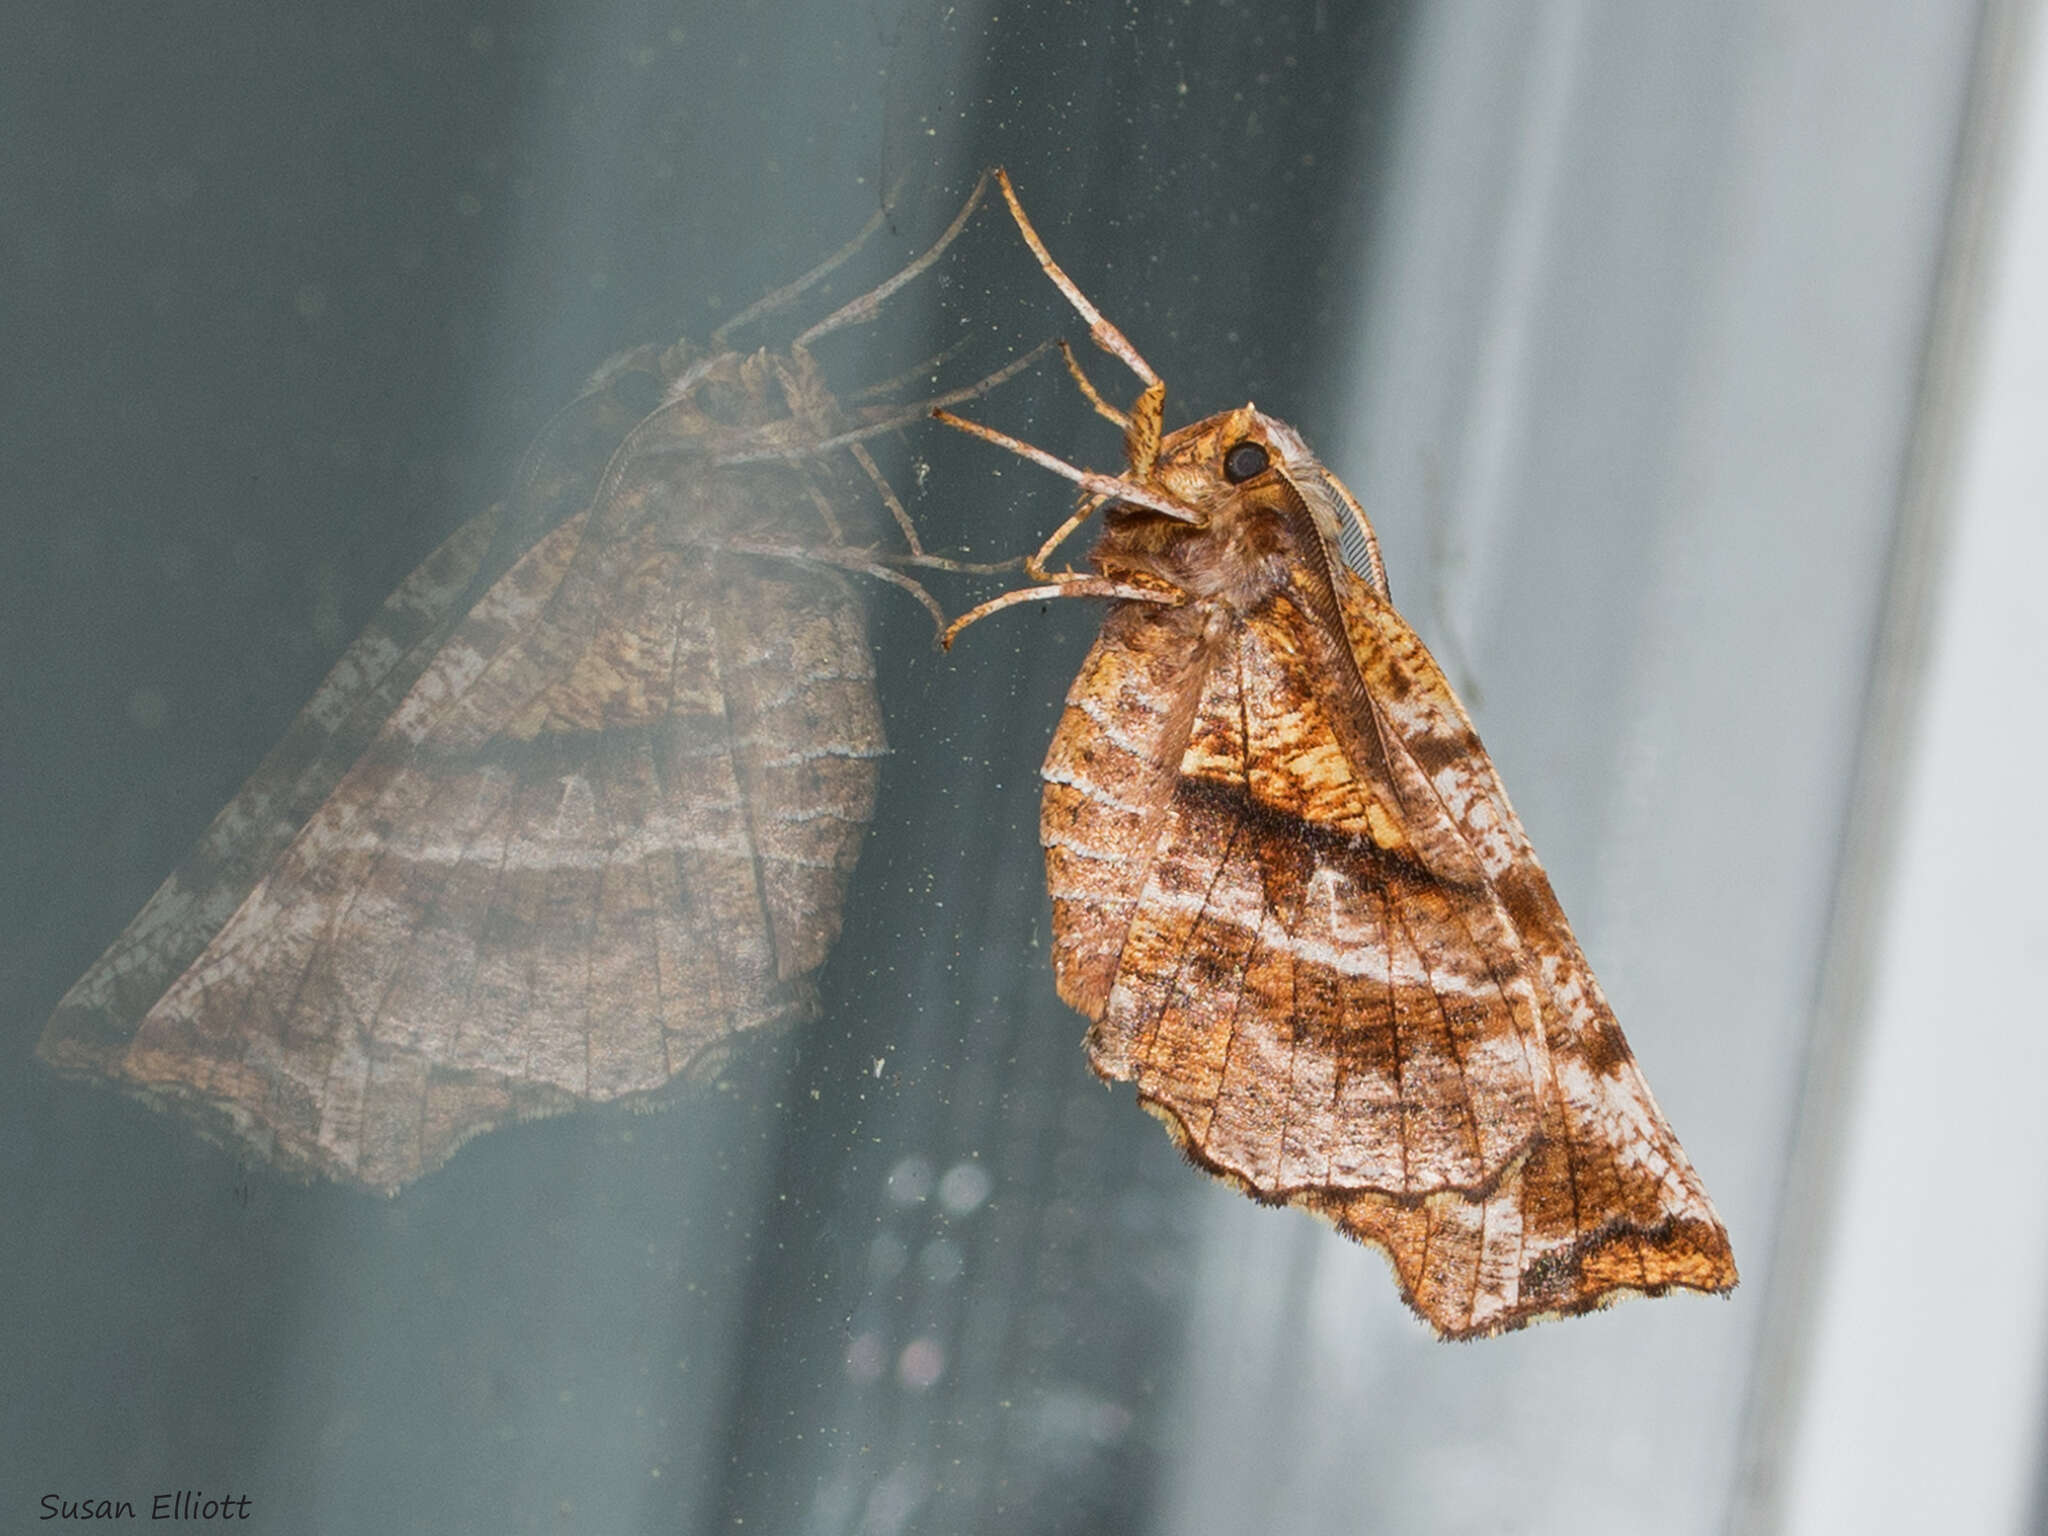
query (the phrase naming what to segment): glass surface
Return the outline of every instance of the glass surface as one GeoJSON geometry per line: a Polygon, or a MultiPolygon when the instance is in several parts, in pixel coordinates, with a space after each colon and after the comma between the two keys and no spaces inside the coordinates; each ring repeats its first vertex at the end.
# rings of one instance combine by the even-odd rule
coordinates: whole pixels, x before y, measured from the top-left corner
{"type": "MultiPolygon", "coordinates": [[[[1852,7],[915,4],[48,8],[6,23],[6,475],[4,1076],[0,1076],[1,1527],[31,1529],[39,1502],[247,1495],[252,1531],[1173,1532],[1718,1528],[1733,1507],[1754,1353],[1975,41],[1970,7],[1869,19],[1852,7]],[[709,333],[886,216],[858,255],[750,336],[772,346],[899,269],[938,237],[984,166],[1005,163],[1054,255],[1167,379],[1169,427],[1248,400],[1296,425],[1374,516],[1395,597],[1459,684],[1663,1104],[1731,1227],[1746,1283],[1727,1304],[1682,1296],[1458,1348],[1428,1339],[1374,1257],[1301,1213],[1260,1209],[1188,1168],[1152,1119],[1093,1078],[1051,978],[1036,769],[1101,610],[1078,600],[995,614],[944,654],[907,593],[860,577],[889,756],[812,1019],[742,1041],[728,1072],[652,1113],[592,1108],[487,1133],[394,1197],[277,1174],[257,1155],[32,1059],[49,1012],[203,833],[405,573],[514,483],[522,453],[607,356],[709,333]]],[[[935,389],[967,385],[1077,322],[993,204],[870,325],[821,338],[816,356],[842,399],[941,355],[935,389]]],[[[919,420],[871,445],[930,549],[989,562],[1033,549],[1072,505],[1060,480],[919,420]]],[[[1049,357],[962,411],[1080,463],[1116,468],[1118,442],[1049,357]]],[[[922,579],[953,614],[1003,585],[940,571],[922,579]]],[[[1088,371],[1114,400],[1134,384],[1086,347],[1088,371]]]]}

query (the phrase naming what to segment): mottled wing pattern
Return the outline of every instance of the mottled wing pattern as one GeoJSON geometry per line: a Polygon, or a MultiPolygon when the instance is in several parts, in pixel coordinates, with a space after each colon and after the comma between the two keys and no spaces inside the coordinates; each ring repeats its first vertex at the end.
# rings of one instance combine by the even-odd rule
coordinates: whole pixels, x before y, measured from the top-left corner
{"type": "Polygon", "coordinates": [[[713,1071],[737,1033],[806,1014],[816,1005],[812,974],[838,930],[840,900],[871,808],[882,741],[860,595],[840,572],[725,550],[718,539],[755,509],[803,499],[797,469],[717,470],[695,483],[644,472],[598,506],[561,524],[515,563],[452,630],[364,750],[192,962],[147,1010],[116,1067],[123,1080],[156,1098],[200,1106],[282,1163],[389,1189],[438,1164],[465,1139],[509,1119],[660,1091],[675,1076],[713,1071]]]}
{"type": "Polygon", "coordinates": [[[1457,823],[1508,914],[1538,986],[1548,1065],[1536,1146],[1510,1178],[1484,1199],[1401,1202],[1330,1191],[1307,1201],[1352,1235],[1387,1248],[1409,1300],[1449,1335],[1478,1335],[1553,1315],[1584,1312],[1627,1294],[1656,1295],[1675,1287],[1724,1292],[1738,1279],[1729,1241],[1699,1178],[1659,1110],[1484,750],[1434,660],[1392,606],[1354,580],[1343,591],[1346,624],[1372,699],[1399,754],[1413,764],[1457,823]]]}
{"type": "Polygon", "coordinates": [[[1376,1190],[1407,1199],[1438,1191],[1480,1193],[1496,1185],[1535,1137],[1541,1049],[1534,992],[1504,912],[1468,867],[1444,874],[1422,862],[1415,844],[1448,831],[1447,815],[1383,765],[1355,768],[1342,751],[1302,658],[1312,626],[1283,596],[1245,622],[1186,632],[1201,610],[1127,605],[1116,611],[1079,679],[1048,759],[1043,822],[1064,992],[1096,1021],[1088,1045],[1098,1072],[1129,1079],[1199,1163],[1270,1200],[1324,1188],[1376,1190]],[[1156,657],[1156,675],[1117,680],[1156,657]]]}
{"type": "Polygon", "coordinates": [[[282,738],[123,933],[61,1001],[40,1042],[39,1053],[54,1066],[77,1074],[114,1077],[144,1014],[202,951],[369,744],[474,603],[520,552],[499,553],[518,529],[531,530],[521,549],[590,501],[609,450],[624,434],[632,418],[605,389],[596,386],[566,408],[536,444],[513,496],[469,520],[423,561],[386,600],[326,677],[282,738]]]}
{"type": "Polygon", "coordinates": [[[1187,661],[1201,638],[1193,609],[1114,606],[1067,697],[1066,710],[1044,762],[1041,834],[1054,913],[1053,950],[1056,984],[1063,1000],[1093,1020],[1101,1018],[1115,981],[1126,934],[1177,783],[1179,764],[1200,695],[1200,675],[1187,661]]]}
{"type": "Polygon", "coordinates": [[[1328,627],[1286,588],[1242,618],[1205,605],[1119,604],[1076,682],[1046,764],[1043,821],[1062,996],[1091,1017],[1090,1058],[1103,1076],[1130,1080],[1197,1163],[1264,1199],[1300,1202],[1389,1252],[1406,1295],[1446,1335],[1473,1335],[1599,1304],[1622,1290],[1725,1289],[1735,1278],[1724,1232],[1636,1070],[1487,758],[1434,662],[1392,608],[1344,571],[1340,595],[1351,655],[1333,654],[1328,627]]]}

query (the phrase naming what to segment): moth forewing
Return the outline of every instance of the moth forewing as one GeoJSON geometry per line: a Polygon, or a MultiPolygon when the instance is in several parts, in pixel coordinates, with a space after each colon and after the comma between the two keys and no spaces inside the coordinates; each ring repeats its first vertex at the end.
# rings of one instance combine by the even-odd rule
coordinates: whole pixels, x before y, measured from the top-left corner
{"type": "MultiPolygon", "coordinates": [[[[1005,180],[1010,207],[1040,263],[1089,321],[1092,335],[1144,378],[1145,430],[1126,432],[1127,478],[1193,517],[1164,517],[1134,496],[1109,505],[1091,561],[1101,575],[1060,574],[1030,594],[1114,597],[1045,759],[1042,819],[1060,994],[1090,1018],[1090,1062],[1106,1077],[1129,1080],[1195,1163],[1262,1199],[1300,1203],[1389,1254],[1404,1297],[1443,1336],[1473,1337],[1676,1287],[1726,1292],[1737,1280],[1726,1232],[1642,1079],[1485,753],[1437,664],[1391,606],[1376,539],[1356,500],[1289,427],[1246,406],[1162,435],[1155,424],[1164,386],[1049,258],[1005,180]]],[[[1088,474],[1000,432],[969,429],[1088,485],[1088,474]]],[[[1013,602],[986,602],[948,632],[1013,602]]]]}
{"type": "MultiPolygon", "coordinates": [[[[402,585],[194,852],[58,1007],[39,1049],[53,1066],[99,1077],[285,1166],[390,1191],[440,1163],[466,1139],[503,1123],[593,1102],[659,1099],[677,1078],[713,1073],[748,1032],[809,1015],[873,800],[883,742],[859,571],[915,587],[893,564],[937,559],[876,553],[881,508],[901,509],[855,443],[927,412],[933,401],[842,407],[808,351],[638,347],[603,367],[528,456],[505,503],[466,526],[402,585]]],[[[871,294],[810,329],[813,337],[872,317],[871,294]]],[[[748,314],[754,320],[797,299],[843,253],[748,314]]],[[[982,392],[1014,368],[948,398],[982,392]]]]}

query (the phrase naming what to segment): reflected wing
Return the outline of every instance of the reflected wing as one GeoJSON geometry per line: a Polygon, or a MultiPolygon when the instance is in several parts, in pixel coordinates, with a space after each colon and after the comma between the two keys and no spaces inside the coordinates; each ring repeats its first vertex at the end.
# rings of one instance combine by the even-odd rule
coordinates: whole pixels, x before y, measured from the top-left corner
{"type": "Polygon", "coordinates": [[[39,1044],[39,1053],[51,1066],[80,1075],[119,1077],[121,1061],[144,1014],[207,945],[364,749],[440,648],[462,613],[459,604],[491,542],[502,510],[495,506],[463,526],[421,564],[389,598],[328,675],[287,732],[188,855],[109,948],[61,1000],[39,1044]]]}
{"type": "Polygon", "coordinates": [[[617,359],[537,438],[510,497],[464,524],[393,592],[327,676],[280,740],[186,858],[107,951],[64,997],[44,1035],[38,1053],[63,1071],[118,1078],[120,1062],[144,1014],[203,950],[379,732],[477,599],[538,539],[591,501],[609,453],[634,420],[603,384],[639,359],[637,352],[617,359]]]}
{"type": "Polygon", "coordinates": [[[1270,1200],[1330,1189],[1372,1191],[1410,1200],[1434,1192],[1484,1193],[1500,1182],[1535,1139],[1541,1047],[1529,968],[1499,905],[1454,835],[1448,818],[1387,762],[1354,762],[1343,750],[1307,654],[1313,626],[1282,596],[1243,620],[1190,632],[1200,609],[1119,608],[1078,680],[1047,763],[1044,823],[1062,993],[1097,1022],[1088,1039],[1094,1066],[1107,1077],[1130,1078],[1198,1163],[1270,1200]]]}
{"type": "Polygon", "coordinates": [[[691,492],[650,477],[555,528],[511,567],[441,639],[349,766],[207,933],[188,963],[134,928],[67,999],[45,1037],[44,1055],[64,1066],[95,1068],[257,1145],[276,1161],[389,1189],[436,1165],[467,1137],[514,1118],[659,1090],[677,1073],[711,1071],[736,1032],[804,1014],[814,1006],[812,975],[837,932],[842,895],[872,804],[881,739],[861,599],[839,573],[721,551],[716,535],[785,470],[720,476],[691,492]],[[136,1025],[101,1007],[97,1054],[79,1054],[77,1021],[112,988],[136,1025]],[[153,974],[124,989],[125,954],[151,954],[153,974]]]}

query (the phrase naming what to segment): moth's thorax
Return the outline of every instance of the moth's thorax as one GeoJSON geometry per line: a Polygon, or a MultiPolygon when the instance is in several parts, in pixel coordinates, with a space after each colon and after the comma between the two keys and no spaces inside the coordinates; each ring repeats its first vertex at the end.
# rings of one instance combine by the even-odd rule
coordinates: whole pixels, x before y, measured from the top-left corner
{"type": "Polygon", "coordinates": [[[1288,545],[1283,524],[1273,510],[1247,498],[1231,498],[1212,508],[1201,525],[1182,524],[1148,511],[1112,511],[1105,520],[1105,531],[1092,556],[1093,564],[1107,576],[1141,574],[1165,581],[1197,601],[1220,602],[1240,612],[1251,610],[1286,580],[1288,545]]]}

